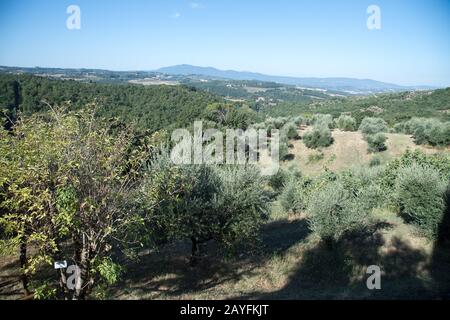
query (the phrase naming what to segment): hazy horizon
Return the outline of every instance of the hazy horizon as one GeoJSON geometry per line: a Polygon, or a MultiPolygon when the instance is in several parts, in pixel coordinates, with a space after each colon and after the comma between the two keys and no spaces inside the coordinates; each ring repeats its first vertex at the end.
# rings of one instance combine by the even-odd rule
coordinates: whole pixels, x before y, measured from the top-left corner
{"type": "Polygon", "coordinates": [[[184,64],[278,76],[326,78],[344,78],[367,79],[407,86],[427,86],[450,87],[450,45],[448,34],[450,27],[450,2],[442,0],[388,1],[323,1],[315,3],[308,1],[229,1],[225,2],[176,0],[160,2],[137,1],[60,1],[38,0],[33,2],[4,0],[0,4],[0,65],[23,67],[74,68],[99,69],[118,71],[142,70],[150,71],[169,66],[184,64]],[[81,30],[70,30],[65,26],[69,15],[65,10],[73,3],[81,8],[81,30]],[[381,30],[369,30],[366,25],[369,15],[366,8],[371,5],[378,5],[381,11],[381,30]]]}

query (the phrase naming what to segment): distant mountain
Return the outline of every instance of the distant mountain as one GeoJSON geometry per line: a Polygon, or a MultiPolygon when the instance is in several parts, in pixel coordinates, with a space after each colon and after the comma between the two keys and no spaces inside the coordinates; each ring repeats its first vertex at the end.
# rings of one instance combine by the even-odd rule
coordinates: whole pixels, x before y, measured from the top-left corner
{"type": "Polygon", "coordinates": [[[199,76],[203,76],[212,78],[216,78],[238,80],[253,80],[269,82],[274,82],[287,85],[293,85],[306,88],[311,88],[342,91],[352,93],[373,93],[397,91],[402,91],[418,89],[434,89],[430,87],[423,86],[419,87],[409,87],[386,83],[368,79],[340,78],[304,78],[264,75],[259,73],[232,71],[234,70],[221,70],[210,67],[201,67],[189,65],[178,65],[158,69],[156,72],[170,75],[199,76]]]}

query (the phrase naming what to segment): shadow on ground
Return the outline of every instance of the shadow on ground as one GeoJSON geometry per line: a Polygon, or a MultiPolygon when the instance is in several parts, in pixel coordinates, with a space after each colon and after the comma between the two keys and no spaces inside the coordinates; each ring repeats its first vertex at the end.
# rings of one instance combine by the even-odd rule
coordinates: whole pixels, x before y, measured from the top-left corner
{"type": "Polygon", "coordinates": [[[266,293],[256,292],[242,296],[233,297],[237,299],[377,299],[430,299],[443,297],[438,285],[448,281],[448,275],[449,265],[438,263],[442,272],[436,274],[431,267],[432,278],[427,274],[430,270],[429,254],[421,250],[415,248],[407,241],[394,237],[387,244],[382,235],[382,231],[390,226],[384,223],[379,223],[369,229],[349,235],[342,239],[331,249],[318,242],[316,246],[305,252],[298,267],[289,278],[286,285],[278,291],[266,293]],[[369,265],[376,265],[381,267],[382,273],[381,290],[368,290],[366,284],[367,279],[370,275],[366,273],[369,265]]]}
{"type": "Polygon", "coordinates": [[[309,231],[305,220],[283,220],[267,224],[262,231],[262,242],[257,250],[238,252],[234,258],[224,259],[221,250],[212,243],[202,246],[203,255],[194,267],[189,265],[190,251],[190,243],[180,243],[164,248],[164,252],[151,252],[140,257],[140,262],[127,265],[126,281],[119,284],[116,288],[127,288],[120,291],[113,290],[114,294],[120,296],[132,293],[134,297],[161,298],[168,298],[182,294],[187,295],[194,292],[204,291],[230,281],[238,281],[243,277],[253,274],[254,270],[275,254],[282,254],[294,245],[308,237],[309,231]]]}

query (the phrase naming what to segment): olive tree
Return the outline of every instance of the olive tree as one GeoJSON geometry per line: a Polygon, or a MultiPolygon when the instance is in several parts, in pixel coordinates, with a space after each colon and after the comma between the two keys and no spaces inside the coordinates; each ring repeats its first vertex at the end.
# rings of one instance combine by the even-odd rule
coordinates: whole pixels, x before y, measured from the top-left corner
{"type": "Polygon", "coordinates": [[[232,249],[242,243],[256,240],[258,231],[267,212],[268,199],[263,188],[263,181],[258,170],[254,167],[240,166],[225,168],[201,165],[174,166],[166,156],[161,156],[149,167],[150,173],[141,191],[141,197],[145,207],[149,208],[149,228],[158,230],[163,237],[151,241],[162,241],[166,242],[183,239],[189,239],[192,244],[192,257],[194,261],[199,254],[200,244],[214,240],[227,249],[232,249]],[[178,197],[172,196],[175,189],[178,197]]]}

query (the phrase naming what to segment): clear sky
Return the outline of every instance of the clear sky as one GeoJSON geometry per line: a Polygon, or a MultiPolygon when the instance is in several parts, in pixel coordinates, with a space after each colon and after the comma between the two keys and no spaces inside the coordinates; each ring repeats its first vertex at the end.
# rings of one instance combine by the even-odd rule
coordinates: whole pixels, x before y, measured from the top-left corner
{"type": "Polygon", "coordinates": [[[152,70],[160,67],[178,64],[189,64],[263,73],[275,75],[369,78],[382,81],[411,85],[420,84],[450,86],[450,0],[192,0],[0,0],[0,65],[35,67],[99,68],[114,70],[152,70]],[[67,7],[74,4],[81,8],[81,30],[70,30],[66,28],[67,7]],[[368,5],[379,5],[381,12],[381,30],[369,30],[366,25],[368,5]]]}

